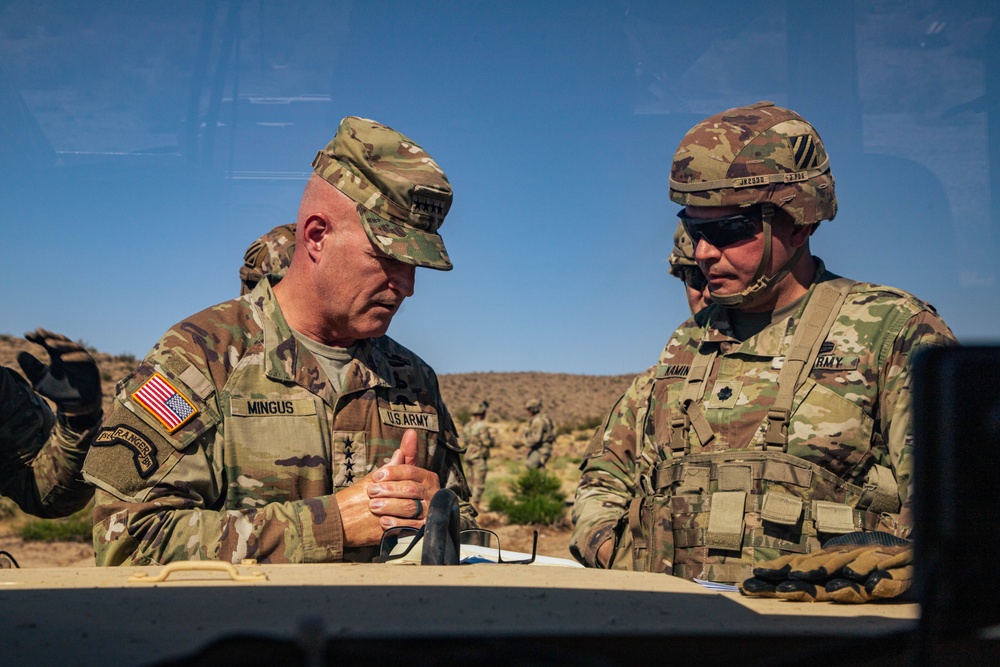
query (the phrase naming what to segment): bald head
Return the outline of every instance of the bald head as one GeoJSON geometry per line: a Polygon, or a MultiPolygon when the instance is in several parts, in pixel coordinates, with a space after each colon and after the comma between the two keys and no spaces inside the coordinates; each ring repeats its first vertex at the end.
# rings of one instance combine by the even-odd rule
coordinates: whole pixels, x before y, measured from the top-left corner
{"type": "Polygon", "coordinates": [[[300,204],[297,220],[297,241],[301,241],[301,235],[304,231],[305,223],[310,217],[317,216],[324,218],[336,224],[342,221],[349,221],[357,218],[356,204],[352,200],[316,174],[312,174],[306,184],[300,204]]]}
{"type": "Polygon", "coordinates": [[[290,327],[311,338],[329,345],[348,345],[357,340],[384,335],[392,318],[404,299],[413,293],[415,267],[387,256],[373,245],[362,225],[355,202],[320,177],[312,175],[304,190],[297,220],[295,253],[286,276],[273,290],[290,327]]]}

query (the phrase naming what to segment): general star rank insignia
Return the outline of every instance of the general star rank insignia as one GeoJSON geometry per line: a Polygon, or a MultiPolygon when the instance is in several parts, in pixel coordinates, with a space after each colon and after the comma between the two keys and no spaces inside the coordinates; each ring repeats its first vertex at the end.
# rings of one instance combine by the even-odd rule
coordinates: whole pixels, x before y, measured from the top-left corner
{"type": "Polygon", "coordinates": [[[132,394],[133,399],[151,414],[172,434],[197,415],[198,411],[187,397],[182,394],[167,380],[159,373],[155,373],[132,394]]]}

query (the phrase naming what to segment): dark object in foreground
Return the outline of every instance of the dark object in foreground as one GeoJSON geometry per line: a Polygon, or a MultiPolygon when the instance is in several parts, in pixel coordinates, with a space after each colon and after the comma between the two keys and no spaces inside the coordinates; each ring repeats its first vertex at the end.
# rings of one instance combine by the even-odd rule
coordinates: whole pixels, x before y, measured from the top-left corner
{"type": "Polygon", "coordinates": [[[996,490],[1000,488],[1000,346],[930,349],[917,358],[914,369],[914,485],[916,592],[922,607],[919,635],[924,664],[944,664],[953,661],[957,654],[944,652],[945,642],[973,647],[987,640],[985,630],[1000,623],[1000,580],[996,575],[996,560],[1000,547],[1000,535],[989,527],[995,524],[996,490]]]}

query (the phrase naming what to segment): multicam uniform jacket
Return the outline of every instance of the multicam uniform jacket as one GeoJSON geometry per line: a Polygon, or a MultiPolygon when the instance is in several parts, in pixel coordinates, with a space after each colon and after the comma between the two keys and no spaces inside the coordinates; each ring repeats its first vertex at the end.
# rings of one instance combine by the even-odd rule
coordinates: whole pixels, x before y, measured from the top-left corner
{"type": "Polygon", "coordinates": [[[417,465],[438,473],[442,488],[452,488],[462,500],[463,527],[474,525],[455,427],[440,397],[436,375],[422,360],[387,337],[360,341],[358,357],[350,362],[342,392],[335,394],[314,356],[295,339],[281,312],[268,280],[262,280],[249,295],[209,308],[174,326],[155,346],[136,372],[120,383],[115,403],[86,461],[85,474],[98,487],[93,540],[98,564],[150,564],[182,559],[215,559],[236,562],[248,557],[264,562],[309,562],[371,559],[373,548],[346,549],[335,495],[389,460],[407,429],[415,429],[420,441],[417,465]]]}
{"type": "MultiPolygon", "coordinates": [[[[954,336],[933,309],[904,291],[866,283],[846,283],[850,288],[812,363],[793,395],[784,448],[766,445],[770,411],[778,394],[777,379],[809,300],[817,294],[815,283],[796,313],[741,342],[734,338],[726,310],[714,304],[675,330],[657,364],[638,376],[610,413],[604,428],[596,433],[585,458],[576,497],[571,552],[584,564],[597,567],[596,550],[608,539],[616,540],[611,567],[672,573],[682,577],[736,582],[749,576],[754,563],[786,553],[802,553],[817,548],[827,536],[857,530],[883,530],[907,536],[912,450],[910,365],[914,352],[925,346],[955,344],[954,336]],[[696,410],[681,411],[681,397],[690,371],[700,357],[708,370],[695,400],[710,429],[703,440],[689,422],[696,410]]],[[[820,264],[817,283],[834,279],[820,264]]]]}
{"type": "Polygon", "coordinates": [[[82,477],[81,469],[90,444],[97,432],[97,426],[82,430],[75,430],[61,414],[57,419],[40,396],[34,393],[26,381],[4,367],[0,372],[9,373],[21,385],[29,405],[23,407],[0,427],[0,453],[4,460],[0,461],[0,496],[9,497],[25,512],[35,516],[47,518],[66,516],[83,508],[93,496],[94,490],[82,477]],[[20,443],[17,452],[9,451],[6,446],[11,443],[20,443]]]}
{"type": "Polygon", "coordinates": [[[473,461],[477,460],[488,461],[490,454],[490,450],[495,444],[489,428],[484,420],[470,420],[463,430],[462,437],[466,451],[464,456],[466,461],[473,461]]]}
{"type": "Polygon", "coordinates": [[[472,503],[478,504],[484,492],[490,454],[490,450],[495,444],[489,428],[484,420],[473,419],[464,427],[462,435],[463,443],[466,448],[465,460],[472,492],[472,503]]]}

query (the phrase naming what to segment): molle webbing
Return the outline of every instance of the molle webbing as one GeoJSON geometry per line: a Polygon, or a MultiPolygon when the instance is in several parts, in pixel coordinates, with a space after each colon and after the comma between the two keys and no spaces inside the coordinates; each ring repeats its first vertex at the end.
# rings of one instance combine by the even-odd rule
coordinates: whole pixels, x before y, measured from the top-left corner
{"type": "Polygon", "coordinates": [[[642,530],[642,517],[643,497],[636,497],[631,500],[628,512],[628,518],[630,530],[632,538],[632,569],[636,571],[642,571],[646,559],[647,545],[647,539],[646,535],[642,530]]]}
{"type": "MultiPolygon", "coordinates": [[[[752,450],[730,450],[721,452],[685,456],[661,462],[655,468],[652,480],[656,492],[667,490],[672,484],[683,481],[686,475],[705,475],[705,482],[720,479],[720,470],[725,471],[731,464],[739,464],[749,468],[752,479],[791,485],[804,488],[811,486],[814,474],[859,498],[863,495],[864,489],[845,481],[828,470],[808,461],[783,452],[752,450]],[[689,472],[688,467],[695,470],[689,472]]],[[[742,490],[732,488],[724,490],[742,490]]],[[[706,483],[704,490],[709,490],[706,483]]]]}
{"type": "Polygon", "coordinates": [[[817,357],[822,344],[831,328],[849,291],[854,286],[854,281],[840,277],[817,284],[800,320],[797,324],[790,351],[784,360],[778,379],[778,393],[767,415],[768,425],[764,438],[764,448],[787,451],[787,430],[795,393],[805,380],[817,357]]]}

